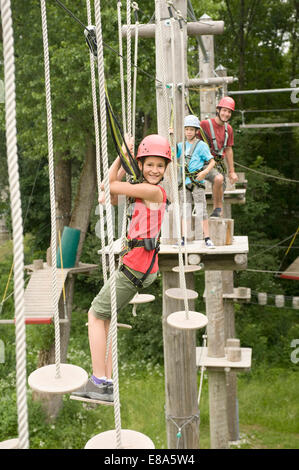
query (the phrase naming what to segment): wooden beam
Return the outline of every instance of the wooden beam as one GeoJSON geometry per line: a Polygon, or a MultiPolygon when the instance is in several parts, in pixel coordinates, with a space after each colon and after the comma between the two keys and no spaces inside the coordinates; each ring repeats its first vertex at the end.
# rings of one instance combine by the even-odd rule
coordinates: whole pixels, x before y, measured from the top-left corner
{"type": "MultiPolygon", "coordinates": [[[[222,34],[224,30],[224,21],[216,21],[210,20],[203,22],[187,22],[187,32],[188,36],[193,37],[205,34],[214,35],[222,34]]],[[[156,30],[156,24],[139,24],[138,27],[138,37],[143,38],[154,38],[156,30]]],[[[122,37],[127,37],[127,25],[122,25],[122,37]]],[[[136,26],[132,24],[131,29],[131,37],[135,37],[136,26]]],[[[169,17],[163,21],[169,27],[169,17]]]]}
{"type": "Polygon", "coordinates": [[[237,80],[233,76],[219,77],[221,76],[217,77],[199,78],[192,78],[187,81],[186,86],[189,88],[202,86],[209,85],[217,85],[228,84],[232,83],[237,80]]]}

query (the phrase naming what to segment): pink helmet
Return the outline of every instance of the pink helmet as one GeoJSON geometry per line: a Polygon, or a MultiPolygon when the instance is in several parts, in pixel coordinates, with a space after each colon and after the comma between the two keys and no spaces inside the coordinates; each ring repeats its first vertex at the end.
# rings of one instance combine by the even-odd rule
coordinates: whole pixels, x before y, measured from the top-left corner
{"type": "Polygon", "coordinates": [[[170,161],[171,161],[171,148],[169,143],[166,138],[156,134],[152,134],[145,137],[141,142],[138,148],[136,159],[149,156],[155,156],[162,157],[170,161]]]}
{"type": "Polygon", "coordinates": [[[218,102],[217,108],[220,107],[225,107],[233,111],[235,110],[235,103],[234,99],[228,96],[224,97],[218,102]]]}

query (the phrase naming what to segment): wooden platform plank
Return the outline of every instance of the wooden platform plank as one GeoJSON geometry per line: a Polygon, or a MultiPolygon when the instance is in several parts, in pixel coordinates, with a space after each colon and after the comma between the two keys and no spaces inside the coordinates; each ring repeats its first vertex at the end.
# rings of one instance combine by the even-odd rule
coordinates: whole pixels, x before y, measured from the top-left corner
{"type": "MultiPolygon", "coordinates": [[[[74,274],[78,273],[89,272],[97,269],[98,265],[97,264],[83,263],[79,262],[78,264],[79,265],[72,268],[64,268],[63,271],[67,271],[74,274]]],[[[32,264],[28,264],[30,265],[25,265],[26,270],[35,272],[34,265],[32,264]]],[[[43,263],[44,270],[53,269],[47,263],[43,263]]],[[[57,268],[57,272],[62,271],[61,269],[57,268]]]]}
{"type": "MultiPolygon", "coordinates": [[[[35,318],[36,323],[38,318],[42,319],[44,318],[53,317],[54,311],[52,293],[52,267],[46,267],[43,269],[32,271],[29,282],[25,291],[24,298],[24,311],[25,319],[30,318],[35,318]]],[[[68,269],[57,269],[57,297],[59,301],[63,287],[69,271],[68,269]]]]}
{"type": "Polygon", "coordinates": [[[252,348],[241,348],[241,361],[229,361],[226,356],[222,357],[212,357],[208,356],[208,347],[196,347],[196,363],[197,367],[203,367],[222,370],[226,368],[230,368],[236,371],[241,370],[239,371],[249,370],[251,367],[252,348]]]}
{"type": "MultiPolygon", "coordinates": [[[[245,253],[247,254],[249,249],[248,244],[248,236],[233,236],[233,242],[231,245],[219,246],[215,246],[213,250],[212,250],[205,246],[204,240],[198,240],[187,243],[184,247],[182,247],[183,254],[187,253],[189,254],[193,253],[200,254],[207,254],[212,256],[241,254],[245,253]]],[[[160,247],[159,256],[166,254],[170,254],[174,255],[179,253],[179,247],[175,245],[162,243],[161,242],[160,247]]],[[[121,251],[121,239],[119,239],[114,242],[113,247],[113,251],[117,256],[121,251]]],[[[108,254],[109,247],[105,247],[104,250],[108,254]]],[[[103,250],[98,250],[98,253],[101,254],[103,250]]]]}
{"type": "MultiPolygon", "coordinates": [[[[242,300],[247,301],[251,299],[251,289],[249,288],[243,288],[246,289],[246,293],[241,293],[238,287],[235,287],[232,293],[223,293],[223,299],[240,300],[242,300]]],[[[205,299],[206,297],[206,291],[204,290],[203,298],[205,299]]]]}

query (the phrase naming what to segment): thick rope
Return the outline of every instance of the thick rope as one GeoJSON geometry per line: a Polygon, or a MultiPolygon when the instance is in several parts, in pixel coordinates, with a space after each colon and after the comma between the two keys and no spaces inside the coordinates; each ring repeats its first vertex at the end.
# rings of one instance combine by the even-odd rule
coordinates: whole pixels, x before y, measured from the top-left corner
{"type": "MultiPolygon", "coordinates": [[[[201,398],[202,388],[203,383],[204,373],[206,369],[206,367],[205,366],[201,366],[200,371],[201,369],[200,378],[200,382],[198,396],[198,407],[200,407],[200,402],[201,398]]],[[[205,330],[205,334],[203,336],[203,347],[206,347],[207,343],[207,335],[205,330]]],[[[201,355],[203,354],[203,350],[202,349],[201,355]]]]}
{"type": "MultiPolygon", "coordinates": [[[[94,56],[90,50],[91,85],[92,89],[93,112],[94,116],[95,137],[96,153],[96,169],[97,175],[98,195],[101,191],[100,184],[102,179],[101,170],[100,157],[101,159],[100,150],[99,123],[98,114],[96,84],[95,65],[94,56]]],[[[100,229],[101,246],[102,254],[102,269],[104,282],[106,282],[108,278],[107,273],[107,267],[105,249],[105,237],[104,218],[104,214],[103,205],[99,203],[100,229]]],[[[92,25],[91,13],[90,0],[86,0],[87,16],[88,25],[92,25]]]]}
{"type": "Polygon", "coordinates": [[[122,31],[121,14],[121,7],[122,5],[120,1],[118,1],[117,6],[118,26],[119,48],[120,71],[120,77],[121,93],[122,113],[122,117],[124,134],[126,134],[127,133],[126,114],[125,95],[124,78],[123,55],[122,31]]]}
{"type": "Polygon", "coordinates": [[[101,19],[101,11],[100,0],[95,0],[95,11],[98,51],[98,70],[99,86],[100,102],[101,132],[102,156],[103,162],[104,184],[106,206],[108,239],[109,249],[109,265],[111,280],[110,286],[111,300],[111,318],[112,344],[112,357],[114,388],[114,412],[116,431],[116,448],[121,448],[121,425],[120,408],[119,393],[118,370],[117,343],[117,306],[116,297],[115,274],[115,263],[113,249],[113,230],[111,204],[110,191],[107,140],[107,127],[105,95],[104,61],[103,52],[102,28],[101,19]]]}
{"type": "MultiPolygon", "coordinates": [[[[125,91],[124,82],[123,54],[122,32],[121,13],[121,7],[122,5],[120,1],[117,4],[118,27],[119,45],[119,49],[120,71],[121,97],[122,109],[122,119],[123,123],[124,135],[126,135],[127,122],[126,113],[125,91]]],[[[124,202],[122,222],[121,235],[121,250],[123,250],[125,245],[125,241],[127,226],[127,200],[128,199],[124,198],[124,202]]],[[[119,259],[119,267],[122,261],[121,256],[119,259]]],[[[128,182],[128,174],[127,177],[128,182]]]]}
{"type": "Polygon", "coordinates": [[[52,110],[51,103],[50,69],[49,62],[48,36],[47,29],[46,5],[45,0],[41,0],[42,32],[43,37],[44,55],[45,79],[46,104],[47,116],[48,151],[49,171],[50,200],[51,216],[51,247],[52,269],[52,297],[54,316],[55,340],[55,356],[56,378],[60,378],[60,336],[59,313],[58,304],[57,279],[57,266],[56,253],[57,249],[56,244],[56,218],[55,195],[54,159],[53,150],[52,110]]]}
{"type": "MultiPolygon", "coordinates": [[[[176,220],[177,230],[178,247],[179,251],[178,255],[179,263],[179,268],[180,286],[184,293],[184,302],[186,319],[189,319],[189,311],[187,295],[182,248],[181,243],[181,219],[179,203],[178,186],[176,183],[177,177],[176,144],[174,147],[175,150],[174,161],[172,165],[170,165],[172,190],[174,201],[174,211],[176,220]]],[[[167,131],[169,128],[169,102],[166,90],[166,63],[163,46],[163,34],[161,22],[161,11],[160,13],[161,1],[156,0],[157,5],[156,8],[157,15],[156,22],[158,26],[159,42],[160,47],[159,52],[161,57],[162,75],[162,88],[166,111],[166,115],[167,131]]],[[[174,69],[174,59],[172,56],[172,66],[174,69]]],[[[176,119],[176,109],[174,109],[174,119],[176,119]]],[[[174,120],[174,131],[177,123],[174,120]]],[[[174,108],[176,105],[175,100],[174,102],[174,108]]],[[[173,71],[173,77],[175,76],[173,71]]],[[[174,90],[174,83],[173,88],[174,90]]]]}
{"type": "Polygon", "coordinates": [[[137,82],[137,78],[138,50],[138,35],[139,31],[138,26],[139,28],[138,13],[138,4],[135,2],[132,3],[135,14],[136,21],[135,22],[135,35],[134,56],[134,66],[133,87],[133,101],[132,122],[133,120],[132,129],[132,133],[134,141],[134,151],[135,149],[136,127],[136,100],[137,82]]]}
{"type": "Polygon", "coordinates": [[[127,0],[127,126],[128,135],[132,136],[132,104],[131,81],[131,27],[131,1],[127,0]]]}
{"type": "Polygon", "coordinates": [[[24,308],[24,256],[21,200],[19,178],[17,146],[16,111],[15,78],[14,48],[12,20],[10,0],[1,0],[1,12],[3,36],[4,69],[5,83],[5,107],[6,129],[6,137],[9,183],[10,191],[12,223],[13,233],[14,283],[14,289],[16,349],[16,381],[17,397],[19,448],[24,449],[29,448],[28,418],[27,402],[26,379],[26,338],[24,308]]]}
{"type": "MultiPolygon", "coordinates": [[[[184,118],[182,121],[182,135],[184,136],[183,140],[182,149],[182,171],[183,193],[183,215],[184,231],[186,235],[187,233],[186,223],[187,215],[187,209],[186,192],[185,177],[186,179],[185,170],[185,139],[184,132],[185,134],[184,122],[184,118]]],[[[183,119],[185,115],[185,68],[183,67],[183,72],[181,92],[182,98],[182,109],[181,111],[183,119]]],[[[181,63],[184,64],[185,57],[184,50],[184,31],[182,27],[180,27],[180,35],[181,57],[181,63]]],[[[187,236],[185,238],[185,265],[188,265],[187,240],[187,236]]]]}

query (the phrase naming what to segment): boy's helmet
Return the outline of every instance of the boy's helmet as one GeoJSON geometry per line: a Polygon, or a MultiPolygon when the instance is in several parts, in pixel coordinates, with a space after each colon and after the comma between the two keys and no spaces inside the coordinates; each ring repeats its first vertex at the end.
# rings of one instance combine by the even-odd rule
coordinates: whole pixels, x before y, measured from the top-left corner
{"type": "Polygon", "coordinates": [[[189,127],[200,128],[200,123],[198,118],[196,117],[198,116],[191,115],[187,115],[189,116],[185,116],[184,121],[184,127],[189,127]]]}
{"type": "Polygon", "coordinates": [[[138,148],[136,159],[143,158],[141,157],[155,156],[162,157],[170,161],[171,161],[171,148],[168,140],[164,137],[156,134],[152,134],[145,137],[141,142],[138,148]]]}
{"type": "Polygon", "coordinates": [[[217,107],[218,108],[224,107],[229,109],[233,111],[235,110],[235,103],[234,99],[228,96],[226,96],[221,99],[218,104],[217,107]]]}

